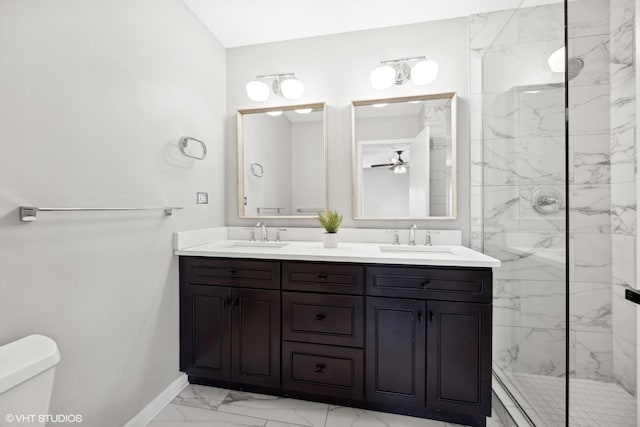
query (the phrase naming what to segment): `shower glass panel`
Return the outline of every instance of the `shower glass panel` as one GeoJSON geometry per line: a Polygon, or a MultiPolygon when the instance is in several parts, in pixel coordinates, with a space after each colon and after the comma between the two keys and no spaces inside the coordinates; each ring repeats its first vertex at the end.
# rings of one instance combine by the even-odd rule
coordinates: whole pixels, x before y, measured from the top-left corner
{"type": "Polygon", "coordinates": [[[570,249],[572,271],[569,294],[570,312],[569,335],[571,339],[569,357],[571,369],[569,386],[570,426],[609,425],[619,427],[636,426],[636,307],[623,298],[625,286],[635,286],[634,254],[636,237],[635,104],[636,95],[634,34],[635,20],[635,0],[576,0],[568,2],[567,17],[568,54],[569,58],[568,111],[570,154],[572,173],[569,177],[570,232],[572,245],[570,249]]]}
{"type": "Polygon", "coordinates": [[[482,80],[476,102],[481,105],[476,114],[481,116],[481,140],[475,143],[474,180],[473,204],[480,218],[472,224],[475,242],[485,253],[502,260],[502,267],[494,272],[494,381],[500,381],[536,426],[562,426],[566,423],[568,378],[573,368],[569,364],[567,318],[568,279],[567,246],[568,239],[567,196],[567,137],[565,129],[565,74],[563,69],[565,41],[565,3],[561,2],[541,4],[525,0],[517,10],[499,11],[472,17],[472,28],[481,28],[485,33],[482,37],[472,33],[471,56],[478,58],[482,80]],[[479,40],[490,40],[488,47],[474,42],[474,36],[479,40]]]}

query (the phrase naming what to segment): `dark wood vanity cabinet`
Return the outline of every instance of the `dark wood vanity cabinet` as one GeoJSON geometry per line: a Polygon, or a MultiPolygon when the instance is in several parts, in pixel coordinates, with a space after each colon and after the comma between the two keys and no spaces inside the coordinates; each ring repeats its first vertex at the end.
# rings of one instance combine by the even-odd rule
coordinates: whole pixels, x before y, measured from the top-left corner
{"type": "Polygon", "coordinates": [[[180,366],[192,382],[253,390],[481,426],[491,411],[491,270],[487,268],[428,267],[392,265],[295,261],[240,260],[224,258],[180,257],[181,348],[180,366]]]}
{"type": "Polygon", "coordinates": [[[180,267],[181,282],[180,293],[180,369],[191,376],[266,387],[280,387],[280,294],[279,290],[251,289],[250,286],[263,286],[273,289],[276,285],[273,280],[267,280],[269,271],[278,272],[270,277],[279,279],[279,266],[274,269],[273,263],[233,262],[223,264],[224,268],[210,267],[218,263],[210,259],[192,258],[181,258],[180,267]],[[256,276],[257,271],[263,276],[258,280],[243,278],[256,276]]]}

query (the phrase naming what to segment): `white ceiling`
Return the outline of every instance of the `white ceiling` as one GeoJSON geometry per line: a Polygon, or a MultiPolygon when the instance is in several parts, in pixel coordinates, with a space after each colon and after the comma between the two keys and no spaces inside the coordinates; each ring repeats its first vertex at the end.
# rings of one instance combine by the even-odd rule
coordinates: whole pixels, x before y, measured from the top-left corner
{"type": "MultiPolygon", "coordinates": [[[[523,0],[314,0],[183,0],[226,48],[323,35],[340,33],[467,16],[478,13],[514,8],[521,4],[523,0]]],[[[547,3],[552,1],[546,0],[526,0],[526,3],[547,3]]]]}

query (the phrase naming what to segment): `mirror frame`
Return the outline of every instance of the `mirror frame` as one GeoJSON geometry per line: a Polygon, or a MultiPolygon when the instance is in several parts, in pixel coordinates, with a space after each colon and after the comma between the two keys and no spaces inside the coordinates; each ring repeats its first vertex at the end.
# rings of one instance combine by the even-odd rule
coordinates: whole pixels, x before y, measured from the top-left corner
{"type": "Polygon", "coordinates": [[[458,199],[457,176],[457,96],[456,92],[448,92],[444,93],[376,99],[362,100],[352,101],[351,110],[352,163],[352,219],[357,220],[454,220],[458,219],[457,210],[458,199]],[[451,181],[452,202],[451,211],[451,216],[403,217],[382,217],[360,216],[358,211],[357,178],[358,174],[357,163],[356,131],[355,127],[356,121],[356,107],[363,106],[368,106],[381,103],[394,103],[414,101],[426,101],[436,99],[451,99],[451,158],[452,162],[451,171],[452,176],[451,181]]]}
{"type": "Polygon", "coordinates": [[[248,109],[239,109],[237,112],[237,128],[238,180],[238,218],[243,219],[311,219],[316,218],[316,215],[246,215],[244,211],[244,150],[243,127],[243,116],[247,114],[253,114],[264,113],[272,111],[290,111],[305,108],[322,109],[323,123],[323,159],[324,165],[323,169],[324,175],[323,179],[324,189],[324,213],[328,212],[328,154],[327,131],[327,113],[326,102],[315,103],[248,109]]]}

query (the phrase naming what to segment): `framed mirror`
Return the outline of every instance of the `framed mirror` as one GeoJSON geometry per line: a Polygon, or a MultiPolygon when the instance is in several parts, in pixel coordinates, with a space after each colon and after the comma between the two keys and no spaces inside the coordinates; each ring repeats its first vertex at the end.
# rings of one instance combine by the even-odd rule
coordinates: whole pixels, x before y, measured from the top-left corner
{"type": "Polygon", "coordinates": [[[314,218],[318,212],[325,212],[327,204],[327,176],[326,107],[324,103],[317,103],[292,106],[239,110],[237,115],[238,137],[238,172],[239,218],[314,218]]]}
{"type": "Polygon", "coordinates": [[[456,219],[456,93],[438,94],[352,102],[353,195],[353,219],[456,219]]]}

